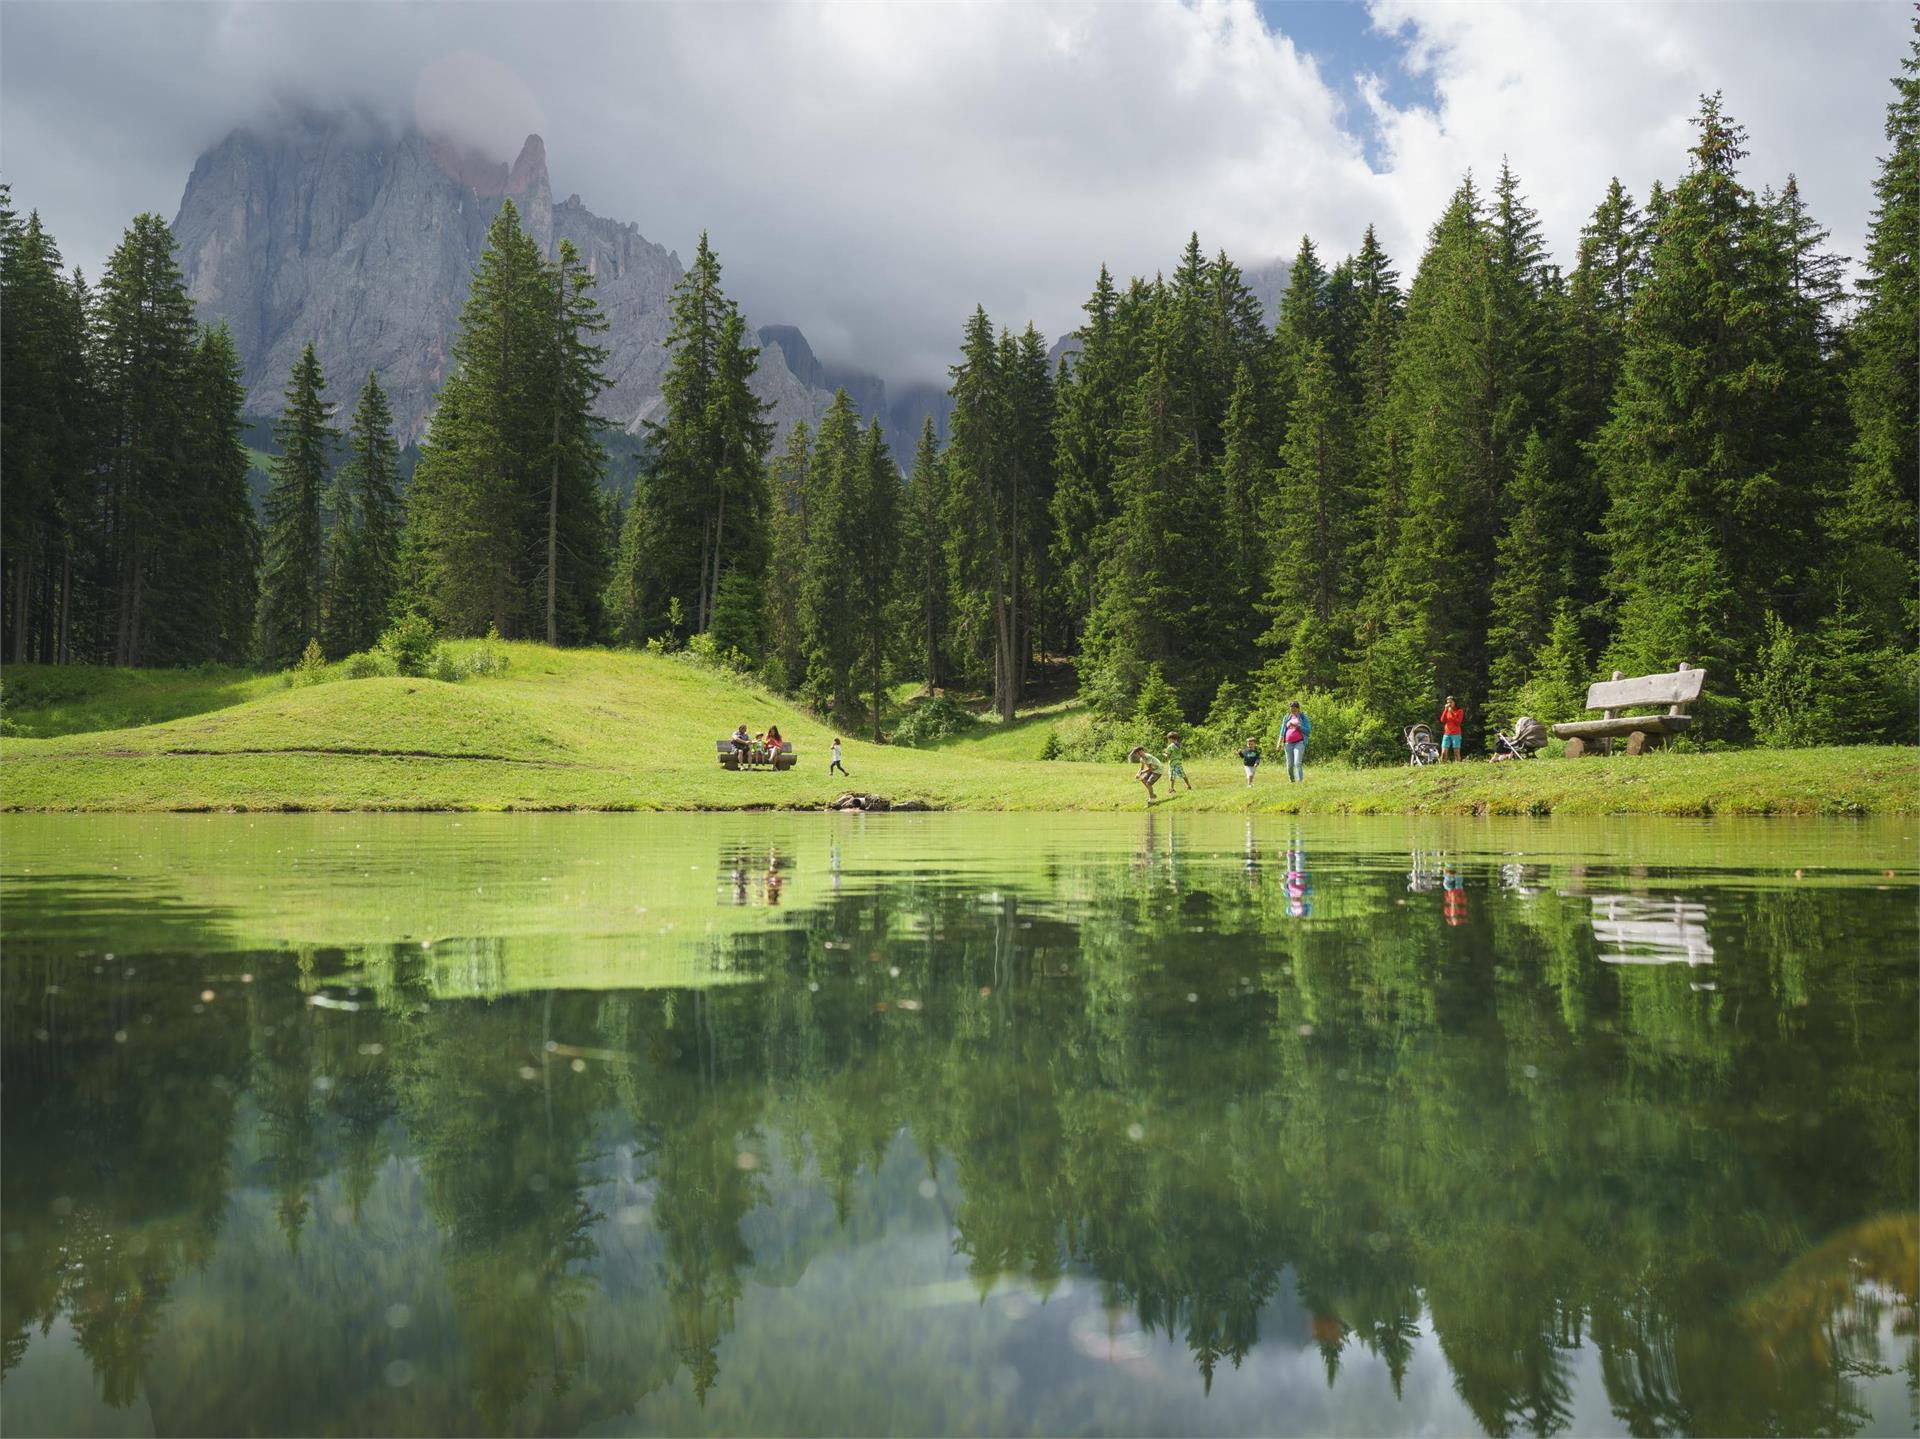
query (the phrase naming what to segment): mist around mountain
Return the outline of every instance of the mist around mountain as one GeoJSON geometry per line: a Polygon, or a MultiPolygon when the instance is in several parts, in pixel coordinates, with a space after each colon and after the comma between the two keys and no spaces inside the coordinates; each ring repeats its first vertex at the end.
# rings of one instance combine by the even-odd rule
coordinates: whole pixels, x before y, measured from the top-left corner
{"type": "MultiPolygon", "coordinates": [[[[604,417],[631,434],[659,412],[671,289],[684,270],[677,254],[643,237],[636,225],[599,216],[576,194],[554,201],[542,137],[530,134],[511,165],[413,127],[396,132],[368,117],[348,112],[306,112],[236,129],[196,161],[172,227],[198,319],[226,322],[242,355],[247,411],[258,416],[278,412],[286,376],[308,341],[344,396],[375,369],[392,401],[398,434],[408,443],[419,439],[449,366],[448,348],[489,223],[505,198],[511,198],[544,253],[552,256],[562,238],[573,242],[596,278],[595,296],[610,323],[604,417]]],[[[778,432],[823,414],[837,387],[845,384],[864,416],[879,418],[891,433],[916,433],[925,412],[944,424],[944,408],[910,386],[904,408],[890,409],[886,384],[874,376],[820,362],[795,326],[763,326],[764,350],[754,384],[778,432]]]]}

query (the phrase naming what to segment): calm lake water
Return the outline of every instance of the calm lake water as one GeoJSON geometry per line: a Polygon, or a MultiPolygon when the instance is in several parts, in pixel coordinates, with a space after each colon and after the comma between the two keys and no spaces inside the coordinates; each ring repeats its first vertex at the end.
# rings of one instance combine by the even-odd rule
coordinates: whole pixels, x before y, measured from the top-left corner
{"type": "Polygon", "coordinates": [[[1,896],[0,1410],[8,1433],[1915,1433],[1918,1065],[1916,825],[1254,820],[1161,814],[1095,818],[919,816],[7,818],[1,896]]]}

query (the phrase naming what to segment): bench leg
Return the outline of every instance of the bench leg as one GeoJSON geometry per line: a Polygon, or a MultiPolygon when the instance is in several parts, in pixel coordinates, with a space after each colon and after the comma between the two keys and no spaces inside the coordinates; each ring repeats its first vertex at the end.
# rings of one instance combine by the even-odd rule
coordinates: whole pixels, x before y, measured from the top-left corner
{"type": "Polygon", "coordinates": [[[1647,731],[1636,730],[1631,733],[1627,740],[1626,753],[1630,756],[1636,756],[1644,753],[1651,737],[1647,731]]]}
{"type": "Polygon", "coordinates": [[[1565,754],[1566,758],[1579,758],[1586,754],[1588,748],[1587,743],[1583,738],[1576,737],[1568,740],[1566,744],[1565,754]]]}

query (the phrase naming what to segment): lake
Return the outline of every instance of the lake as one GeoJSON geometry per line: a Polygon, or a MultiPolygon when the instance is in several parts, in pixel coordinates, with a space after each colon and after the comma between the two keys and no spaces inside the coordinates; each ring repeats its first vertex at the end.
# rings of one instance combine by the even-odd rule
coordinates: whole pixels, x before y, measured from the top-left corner
{"type": "Polygon", "coordinates": [[[1920,1044],[1915,823],[1183,819],[1169,806],[1150,816],[186,816],[5,819],[0,954],[0,1403],[8,1433],[1884,1433],[1920,1429],[1915,1313],[1920,1044]]]}

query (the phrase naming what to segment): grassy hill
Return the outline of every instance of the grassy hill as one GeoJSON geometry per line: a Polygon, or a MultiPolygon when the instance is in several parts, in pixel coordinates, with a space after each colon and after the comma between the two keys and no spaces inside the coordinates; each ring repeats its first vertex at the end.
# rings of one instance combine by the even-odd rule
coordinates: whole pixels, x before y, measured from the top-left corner
{"type": "MultiPolygon", "coordinates": [[[[820,807],[849,788],[954,810],[1138,810],[1144,798],[1126,765],[1038,761],[1049,725],[1079,722],[1073,706],[1060,706],[923,750],[846,741],[847,780],[826,774],[829,728],[788,701],[680,658],[512,643],[506,671],[453,684],[414,678],[336,679],[299,688],[241,671],[144,672],[15,666],[2,673],[11,736],[0,740],[0,808],[11,810],[751,809],[820,807]],[[776,722],[802,755],[788,773],[728,773],[715,762],[713,742],[742,722],[757,730],[776,722]]],[[[1195,790],[1161,802],[1168,809],[1331,813],[1662,814],[1855,814],[1920,810],[1920,752],[1908,747],[1729,753],[1361,770],[1311,764],[1308,783],[1289,786],[1279,765],[1266,765],[1251,792],[1231,759],[1193,761],[1195,790]]]]}

